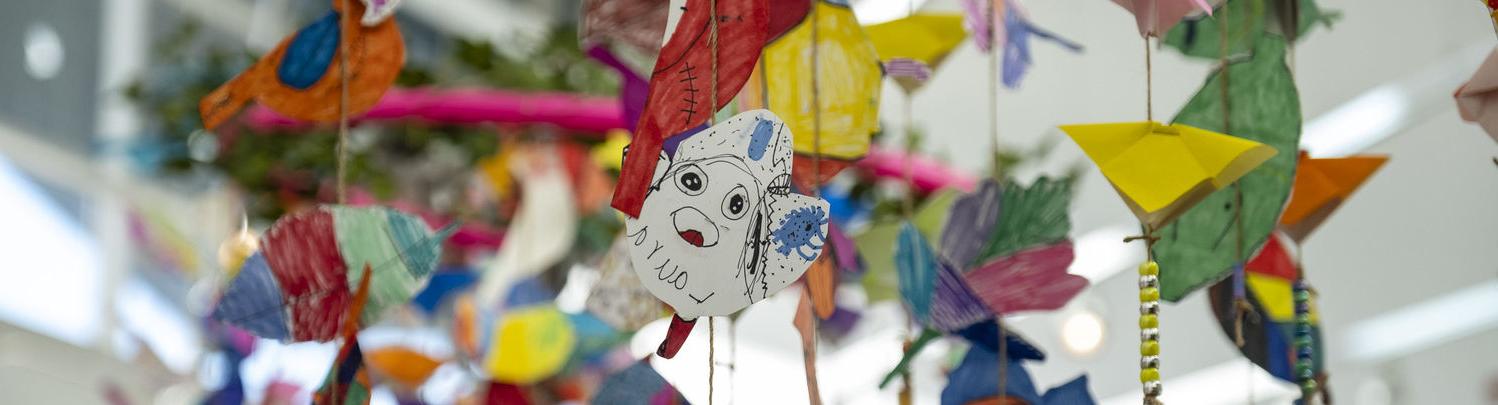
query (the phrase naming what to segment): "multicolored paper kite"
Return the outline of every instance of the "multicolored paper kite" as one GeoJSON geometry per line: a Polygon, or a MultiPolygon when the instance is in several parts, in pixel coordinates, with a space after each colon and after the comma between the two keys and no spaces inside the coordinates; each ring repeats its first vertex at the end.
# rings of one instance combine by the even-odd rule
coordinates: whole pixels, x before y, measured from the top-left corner
{"type": "Polygon", "coordinates": [[[394,20],[390,18],[397,1],[367,0],[354,1],[332,0],[333,11],[287,38],[248,69],[207,95],[200,101],[199,108],[204,128],[212,130],[233,116],[252,98],[284,115],[307,121],[330,122],[338,120],[341,114],[351,117],[370,109],[393,84],[404,63],[405,56],[403,40],[394,20]],[[343,87],[343,63],[347,63],[347,105],[342,105],[343,87]],[[360,14],[364,18],[361,25],[351,21],[360,14]],[[346,18],[342,7],[346,2],[351,6],[346,18]],[[373,10],[366,4],[374,2],[373,10]]]}
{"type": "Polygon", "coordinates": [[[347,307],[365,265],[373,267],[369,299],[356,323],[362,327],[375,323],[392,307],[406,303],[424,284],[437,265],[442,243],[455,228],[451,225],[434,234],[420,218],[384,207],[322,206],[282,217],[263,235],[261,251],[248,258],[239,273],[230,283],[213,312],[213,318],[243,328],[261,337],[285,341],[327,341],[336,337],[345,314],[338,309],[347,307]]]}

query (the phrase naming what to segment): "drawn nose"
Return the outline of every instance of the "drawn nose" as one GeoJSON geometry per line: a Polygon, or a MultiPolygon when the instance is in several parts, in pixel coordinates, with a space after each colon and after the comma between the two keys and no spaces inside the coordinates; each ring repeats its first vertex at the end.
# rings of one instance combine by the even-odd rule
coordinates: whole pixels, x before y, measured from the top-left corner
{"type": "Polygon", "coordinates": [[[684,207],[672,212],[673,225],[680,238],[690,244],[697,247],[713,247],[719,242],[719,234],[717,226],[705,215],[698,209],[691,207],[684,207]]]}

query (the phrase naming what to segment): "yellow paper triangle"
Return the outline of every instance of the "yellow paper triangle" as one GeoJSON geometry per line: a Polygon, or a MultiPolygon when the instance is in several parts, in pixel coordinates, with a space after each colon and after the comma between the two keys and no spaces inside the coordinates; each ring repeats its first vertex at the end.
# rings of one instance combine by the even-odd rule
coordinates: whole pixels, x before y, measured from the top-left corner
{"type": "Polygon", "coordinates": [[[923,62],[933,70],[966,38],[962,15],[953,13],[918,13],[908,17],[864,27],[881,60],[888,60],[896,58],[908,58],[923,62]]]}
{"type": "Polygon", "coordinates": [[[1129,122],[1065,126],[1061,127],[1100,169],[1140,221],[1156,229],[1164,226],[1211,193],[1235,181],[1277,153],[1272,147],[1256,142],[1185,125],[1168,125],[1152,122],[1129,122]]]}

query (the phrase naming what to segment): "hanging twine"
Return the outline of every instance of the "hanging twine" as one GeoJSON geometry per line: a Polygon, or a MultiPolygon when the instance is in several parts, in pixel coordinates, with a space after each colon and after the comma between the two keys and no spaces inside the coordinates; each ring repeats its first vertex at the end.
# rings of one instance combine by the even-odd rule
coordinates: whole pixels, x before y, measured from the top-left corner
{"type": "Polygon", "coordinates": [[[1152,53],[1150,47],[1149,37],[1145,37],[1144,44],[1146,72],[1146,106],[1147,120],[1153,122],[1152,91],[1152,53]]]}
{"type": "Polygon", "coordinates": [[[809,19],[811,26],[811,72],[813,115],[812,119],[813,127],[813,163],[814,185],[810,191],[814,197],[818,197],[820,192],[821,178],[821,119],[822,105],[820,101],[819,74],[819,32],[818,7],[814,2],[811,6],[809,19]]]}
{"type": "MultiPolygon", "coordinates": [[[[1000,0],[989,0],[985,11],[988,28],[986,34],[989,44],[989,76],[990,80],[989,103],[991,150],[991,158],[993,162],[993,174],[996,179],[1001,178],[999,133],[998,122],[998,95],[1000,83],[999,58],[1000,49],[997,40],[997,29],[998,25],[996,9],[1000,0]]],[[[1003,397],[1007,391],[1008,373],[1008,358],[1007,331],[1004,327],[1002,320],[1003,314],[996,314],[994,319],[997,330],[998,359],[997,382],[997,395],[1003,397]]]]}
{"type": "MultiPolygon", "coordinates": [[[[348,50],[345,45],[353,39],[348,38],[346,31],[341,37],[338,51],[340,59],[339,67],[340,83],[340,90],[338,136],[336,148],[336,197],[338,205],[345,204],[347,195],[347,168],[348,152],[347,147],[349,132],[348,112],[349,96],[348,86],[349,82],[348,61],[348,50]]],[[[350,17],[349,0],[341,0],[340,31],[344,30],[348,23],[352,21],[350,17]]]]}
{"type": "MultiPolygon", "coordinates": [[[[719,69],[718,65],[719,41],[719,20],[717,0],[709,0],[710,12],[710,27],[709,42],[711,58],[710,73],[710,96],[709,125],[715,125],[718,111],[718,81],[719,69]]],[[[715,366],[714,362],[715,352],[715,324],[711,316],[708,317],[709,331],[708,376],[708,405],[713,404],[715,366]]]]}

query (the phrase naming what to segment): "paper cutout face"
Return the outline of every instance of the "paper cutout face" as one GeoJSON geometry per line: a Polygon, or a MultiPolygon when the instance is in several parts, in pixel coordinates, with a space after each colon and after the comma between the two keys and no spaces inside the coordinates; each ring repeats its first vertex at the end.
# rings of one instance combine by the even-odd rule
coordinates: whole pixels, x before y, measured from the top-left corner
{"type": "Polygon", "coordinates": [[[829,205],[823,200],[790,192],[792,134],[783,122],[768,110],[747,111],[681,141],[672,158],[660,154],[640,215],[626,220],[626,236],[631,241],[630,256],[639,280],[656,296],[674,308],[683,320],[705,315],[728,315],[764,298],[797,280],[820,254],[826,241],[829,205]]]}

